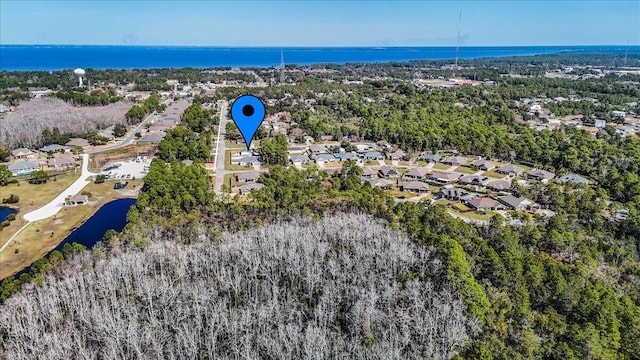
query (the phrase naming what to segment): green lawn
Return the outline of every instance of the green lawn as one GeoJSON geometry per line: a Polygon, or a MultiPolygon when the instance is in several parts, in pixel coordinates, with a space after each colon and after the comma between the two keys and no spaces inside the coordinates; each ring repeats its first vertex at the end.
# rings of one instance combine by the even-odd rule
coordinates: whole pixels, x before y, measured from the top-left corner
{"type": "Polygon", "coordinates": [[[433,167],[434,169],[443,170],[449,169],[451,166],[446,164],[440,163],[435,163],[433,167]]]}
{"type": "Polygon", "coordinates": [[[455,171],[462,173],[469,174],[473,174],[477,171],[466,166],[461,166],[455,169],[455,171]]]}
{"type": "Polygon", "coordinates": [[[401,191],[397,190],[385,190],[385,193],[390,196],[396,198],[411,198],[416,196],[416,194],[412,192],[401,191]]]}
{"type": "Polygon", "coordinates": [[[482,174],[484,176],[486,176],[496,178],[502,178],[506,176],[506,175],[498,173],[498,172],[494,170],[490,170],[482,174]]]}

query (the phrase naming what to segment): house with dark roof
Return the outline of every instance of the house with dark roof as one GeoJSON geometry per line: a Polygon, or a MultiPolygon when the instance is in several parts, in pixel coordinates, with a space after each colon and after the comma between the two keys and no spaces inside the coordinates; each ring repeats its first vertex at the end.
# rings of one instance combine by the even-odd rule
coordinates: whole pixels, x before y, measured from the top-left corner
{"type": "Polygon", "coordinates": [[[513,177],[520,176],[524,173],[524,169],[518,166],[511,164],[507,164],[500,167],[496,170],[496,172],[513,177]]]}
{"type": "Polygon", "coordinates": [[[540,205],[533,201],[524,197],[518,197],[511,195],[504,195],[506,196],[501,196],[496,199],[507,207],[507,208],[521,211],[528,210],[540,209],[541,207],[540,205]]]}
{"type": "Polygon", "coordinates": [[[241,182],[248,183],[255,182],[259,179],[260,175],[260,173],[256,171],[247,171],[236,174],[236,180],[237,182],[241,182]]]}
{"type": "Polygon", "coordinates": [[[309,152],[313,155],[314,154],[326,153],[327,151],[326,147],[321,145],[313,144],[311,146],[310,144],[308,148],[309,152]]]}
{"type": "Polygon", "coordinates": [[[430,171],[425,167],[417,167],[409,170],[410,171],[405,172],[403,176],[403,180],[421,180],[426,179],[430,171]]]}
{"type": "Polygon", "coordinates": [[[415,192],[420,194],[421,193],[429,193],[430,191],[428,184],[425,183],[420,181],[408,181],[403,184],[403,191],[415,192]]]}
{"type": "Polygon", "coordinates": [[[67,205],[83,205],[88,203],[88,196],[86,195],[77,195],[72,197],[67,200],[67,205]]]}
{"type": "Polygon", "coordinates": [[[487,160],[481,159],[477,160],[474,160],[470,165],[472,168],[480,170],[487,171],[491,170],[495,168],[495,164],[487,160]]]}
{"type": "Polygon", "coordinates": [[[455,187],[451,185],[447,185],[440,188],[436,195],[437,196],[449,200],[459,200],[469,195],[470,194],[467,190],[460,188],[455,187]]]}
{"type": "Polygon", "coordinates": [[[485,176],[477,175],[465,175],[461,177],[460,177],[458,181],[459,183],[471,185],[481,186],[485,186],[489,184],[490,178],[485,176]]]}
{"type": "Polygon", "coordinates": [[[137,141],[138,144],[149,144],[160,143],[163,139],[165,135],[164,133],[160,132],[156,132],[152,133],[149,133],[143,137],[138,140],[137,141]]]}
{"type": "Polygon", "coordinates": [[[466,201],[465,204],[474,209],[478,211],[495,210],[505,210],[506,206],[500,202],[492,198],[488,197],[476,197],[466,201]]]}
{"type": "Polygon", "coordinates": [[[394,177],[399,175],[399,173],[397,169],[393,166],[389,166],[385,165],[380,168],[379,172],[382,177],[394,177]]]}
{"type": "Polygon", "coordinates": [[[527,173],[527,179],[532,180],[537,180],[543,182],[547,182],[555,177],[555,174],[551,172],[545,170],[539,169],[533,169],[527,173]]]}

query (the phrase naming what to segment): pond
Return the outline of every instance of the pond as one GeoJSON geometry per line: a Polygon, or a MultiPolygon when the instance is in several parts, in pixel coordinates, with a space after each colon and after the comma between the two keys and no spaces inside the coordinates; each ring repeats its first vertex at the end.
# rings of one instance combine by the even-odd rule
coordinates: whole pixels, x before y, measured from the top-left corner
{"type": "Polygon", "coordinates": [[[54,250],[61,250],[64,245],[68,243],[78,243],[90,248],[94,246],[97,242],[101,241],[104,234],[107,230],[111,229],[121,232],[126,224],[126,216],[129,209],[134,204],[136,200],[131,198],[125,198],[112,201],[102,206],[95,214],[79,227],[71,232],[54,250]]]}
{"type": "Polygon", "coordinates": [[[15,210],[10,208],[4,207],[0,207],[0,223],[4,221],[7,216],[11,214],[15,214],[18,212],[15,210]]]}

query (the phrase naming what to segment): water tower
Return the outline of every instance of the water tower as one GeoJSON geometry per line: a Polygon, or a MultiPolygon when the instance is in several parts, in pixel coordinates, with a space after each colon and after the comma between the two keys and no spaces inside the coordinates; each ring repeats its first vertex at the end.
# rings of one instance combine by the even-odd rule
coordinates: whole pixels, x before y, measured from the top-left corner
{"type": "Polygon", "coordinates": [[[79,87],[82,87],[83,85],[83,78],[85,78],[85,70],[80,68],[78,68],[73,71],[74,76],[78,78],[79,82],[79,87]]]}

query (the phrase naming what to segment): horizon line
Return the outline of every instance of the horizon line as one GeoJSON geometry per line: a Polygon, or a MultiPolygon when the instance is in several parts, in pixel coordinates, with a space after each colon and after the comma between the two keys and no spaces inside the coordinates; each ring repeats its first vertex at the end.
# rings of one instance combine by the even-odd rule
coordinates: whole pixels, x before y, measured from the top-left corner
{"type": "MultiPolygon", "coordinates": [[[[379,48],[383,49],[388,48],[455,48],[457,45],[285,45],[287,46],[279,45],[183,45],[161,44],[71,44],[61,43],[57,44],[51,43],[39,43],[35,44],[17,43],[0,43],[0,47],[9,46],[90,46],[121,47],[198,47],[221,48],[273,48],[277,49],[310,48],[379,48]]],[[[640,44],[550,44],[535,44],[531,45],[461,45],[460,48],[504,47],[601,47],[605,46],[634,47],[640,47],[640,44]]]]}

